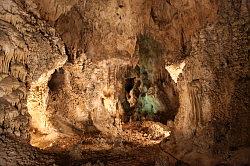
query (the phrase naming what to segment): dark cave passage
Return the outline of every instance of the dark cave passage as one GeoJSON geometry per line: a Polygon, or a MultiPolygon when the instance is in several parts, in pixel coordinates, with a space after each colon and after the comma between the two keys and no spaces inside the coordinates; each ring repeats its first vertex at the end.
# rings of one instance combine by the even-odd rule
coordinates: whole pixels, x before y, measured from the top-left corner
{"type": "Polygon", "coordinates": [[[50,91],[55,91],[63,88],[64,78],[64,70],[61,68],[60,68],[56,70],[51,76],[50,80],[48,82],[48,86],[50,91]]]}
{"type": "Polygon", "coordinates": [[[128,94],[132,89],[133,89],[135,81],[135,78],[127,78],[125,81],[125,89],[128,94]]]}
{"type": "Polygon", "coordinates": [[[170,120],[173,121],[178,111],[179,105],[179,96],[177,90],[176,85],[171,78],[167,70],[164,69],[165,74],[164,74],[158,79],[153,81],[149,80],[148,75],[145,70],[141,70],[141,74],[134,76],[135,71],[131,71],[131,77],[126,78],[124,81],[124,93],[125,93],[122,105],[124,110],[124,116],[123,121],[125,122],[134,121],[138,121],[151,120],[165,124],[170,120]]]}
{"type": "Polygon", "coordinates": [[[137,36],[138,39],[136,45],[136,54],[139,58],[138,64],[133,68],[128,70],[124,82],[125,93],[123,101],[123,107],[125,111],[125,117],[126,121],[136,121],[151,120],[165,124],[170,120],[173,121],[178,111],[179,105],[179,95],[177,89],[177,85],[171,77],[169,72],[165,68],[165,63],[163,60],[163,53],[164,49],[161,43],[157,41],[151,36],[148,34],[142,34],[137,36]]]}

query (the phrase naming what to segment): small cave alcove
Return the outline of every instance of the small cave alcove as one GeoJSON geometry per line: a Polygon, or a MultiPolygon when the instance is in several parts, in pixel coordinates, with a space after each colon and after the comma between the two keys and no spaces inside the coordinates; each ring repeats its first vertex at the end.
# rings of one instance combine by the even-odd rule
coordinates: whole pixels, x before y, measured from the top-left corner
{"type": "Polygon", "coordinates": [[[148,120],[162,123],[163,124],[167,124],[168,121],[173,121],[178,111],[179,105],[179,96],[176,83],[172,79],[168,71],[164,69],[164,73],[160,77],[153,81],[148,78],[145,78],[145,71],[141,69],[141,74],[135,76],[135,72],[131,71],[131,76],[126,77],[124,80],[124,92],[122,102],[124,112],[124,116],[123,120],[125,123],[133,121],[143,121],[148,120]]]}
{"type": "Polygon", "coordinates": [[[51,92],[52,91],[56,91],[63,88],[64,76],[64,70],[61,68],[60,68],[54,72],[51,76],[50,80],[48,82],[48,86],[51,92]]]}

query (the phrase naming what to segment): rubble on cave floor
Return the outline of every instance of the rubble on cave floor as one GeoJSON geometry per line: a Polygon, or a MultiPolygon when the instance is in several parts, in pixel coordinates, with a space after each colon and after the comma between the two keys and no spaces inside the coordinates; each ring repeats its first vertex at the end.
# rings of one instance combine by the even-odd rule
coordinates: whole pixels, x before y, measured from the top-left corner
{"type": "Polygon", "coordinates": [[[50,135],[40,135],[36,134],[34,139],[35,139],[38,146],[43,149],[55,152],[56,151],[58,152],[76,150],[76,148],[82,152],[108,150],[117,150],[128,151],[136,147],[143,147],[155,145],[160,143],[164,139],[170,136],[171,131],[170,127],[169,127],[158,122],[150,121],[146,121],[142,122],[132,122],[124,124],[122,128],[123,128],[121,132],[115,136],[102,134],[101,132],[97,131],[92,131],[87,133],[81,132],[74,133],[70,132],[68,134],[64,132],[62,133],[57,133],[57,137],[54,141],[52,137],[50,140],[50,135]]]}
{"type": "MultiPolygon", "coordinates": [[[[170,135],[169,127],[158,122],[148,121],[142,122],[132,122],[123,125],[123,129],[121,133],[115,137],[109,135],[105,135],[97,131],[93,131],[88,133],[69,133],[68,135],[64,133],[58,133],[56,141],[49,142],[49,136],[46,141],[46,135],[36,133],[36,141],[41,141],[40,144],[43,150],[31,146],[25,143],[18,143],[6,137],[3,140],[8,144],[0,144],[0,146],[10,146],[15,147],[20,150],[27,149],[22,156],[28,156],[27,163],[34,162],[38,165],[42,165],[46,163],[49,165],[53,164],[55,165],[78,165],[85,166],[122,165],[149,165],[149,164],[162,166],[169,162],[176,163],[175,159],[168,154],[161,150],[160,145],[161,141],[170,135]],[[37,160],[37,162],[33,161],[28,160],[37,160]],[[44,155],[39,154],[44,152],[44,155]],[[10,143],[16,144],[14,146],[10,143]],[[40,157],[42,157],[41,162],[40,161],[40,157]],[[43,161],[47,159],[49,161],[43,161]]],[[[1,153],[5,156],[5,152],[9,149],[5,147],[1,153]]],[[[23,161],[17,157],[15,160],[23,161]]],[[[9,160],[7,155],[5,160],[9,160]]],[[[14,153],[23,153],[19,151],[14,153]]]]}
{"type": "Polygon", "coordinates": [[[96,166],[103,165],[125,165],[129,164],[138,165],[147,165],[151,164],[153,165],[158,164],[163,166],[163,165],[176,162],[175,159],[165,152],[161,150],[160,145],[161,141],[165,139],[169,136],[171,132],[169,127],[158,122],[148,121],[142,122],[131,122],[123,125],[123,129],[120,134],[115,137],[113,136],[101,134],[100,132],[94,133],[86,133],[82,135],[76,135],[72,137],[65,137],[61,139],[46,150],[53,151],[63,151],[68,153],[70,159],[75,165],[84,163],[88,166],[96,164],[96,166]]]}

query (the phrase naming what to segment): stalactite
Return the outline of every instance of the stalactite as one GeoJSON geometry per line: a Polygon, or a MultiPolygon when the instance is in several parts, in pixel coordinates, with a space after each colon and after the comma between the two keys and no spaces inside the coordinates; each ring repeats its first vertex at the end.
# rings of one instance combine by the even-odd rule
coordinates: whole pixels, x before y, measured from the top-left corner
{"type": "Polygon", "coordinates": [[[3,74],[4,68],[4,64],[5,60],[4,62],[5,57],[4,59],[4,53],[3,56],[1,53],[0,56],[0,72],[2,72],[3,74]]]}
{"type": "Polygon", "coordinates": [[[16,48],[18,49],[15,49],[13,60],[20,63],[25,64],[27,61],[28,56],[27,51],[26,51],[22,49],[16,48]]]}
{"type": "Polygon", "coordinates": [[[108,68],[108,82],[107,86],[109,87],[111,82],[110,74],[111,72],[110,65],[108,68]]]}
{"type": "Polygon", "coordinates": [[[11,75],[14,76],[14,77],[20,79],[23,83],[26,79],[27,72],[25,68],[22,64],[18,63],[20,64],[18,64],[14,63],[16,64],[11,64],[11,75]]]}
{"type": "MultiPolygon", "coordinates": [[[[25,54],[25,51],[19,49],[15,49],[7,47],[4,47],[3,50],[0,55],[0,72],[5,73],[9,73],[9,69],[11,65],[9,65],[13,62],[17,62],[23,64],[24,64],[28,61],[27,60],[28,57],[26,52],[25,54]]],[[[22,74],[24,70],[20,68],[20,74],[18,74],[14,71],[16,73],[10,73],[15,75],[13,76],[16,76],[16,78],[21,78],[19,79],[23,80],[24,74],[22,74]],[[19,75],[21,76],[18,76],[19,75]]]]}
{"type": "Polygon", "coordinates": [[[7,22],[0,20],[0,28],[1,36],[0,41],[1,39],[0,54],[0,72],[9,74],[10,64],[13,63],[17,62],[23,64],[24,64],[27,62],[28,56],[27,58],[28,53],[26,44],[25,44],[24,40],[17,29],[12,25],[7,22]]]}
{"type": "Polygon", "coordinates": [[[3,58],[1,58],[2,62],[1,61],[2,65],[2,69],[1,72],[6,73],[8,73],[10,63],[14,53],[14,49],[6,47],[3,48],[4,54],[3,58]]]}
{"type": "Polygon", "coordinates": [[[119,66],[115,65],[114,74],[115,84],[117,84],[117,77],[118,67],[119,66]]]}
{"type": "Polygon", "coordinates": [[[12,94],[7,95],[4,97],[6,101],[7,100],[10,104],[11,103],[12,106],[16,106],[20,101],[19,96],[15,95],[15,93],[10,93],[12,94]]]}
{"type": "Polygon", "coordinates": [[[203,121],[202,118],[201,96],[201,82],[200,84],[199,80],[194,80],[190,83],[189,84],[189,94],[190,102],[192,107],[191,120],[196,127],[198,127],[200,124],[201,126],[203,121]]]}

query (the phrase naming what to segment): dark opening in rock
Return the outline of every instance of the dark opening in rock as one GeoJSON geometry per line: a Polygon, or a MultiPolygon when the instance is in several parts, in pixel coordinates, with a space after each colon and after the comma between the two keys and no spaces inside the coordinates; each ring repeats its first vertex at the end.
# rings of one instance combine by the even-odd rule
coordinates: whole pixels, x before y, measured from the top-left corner
{"type": "Polygon", "coordinates": [[[64,77],[64,73],[63,69],[59,68],[61,69],[55,71],[51,76],[51,78],[48,83],[48,86],[51,91],[55,91],[62,88],[63,87],[64,77]]]}
{"type": "Polygon", "coordinates": [[[125,85],[125,89],[128,94],[133,88],[135,79],[136,78],[127,78],[125,82],[126,82],[125,85]]]}

